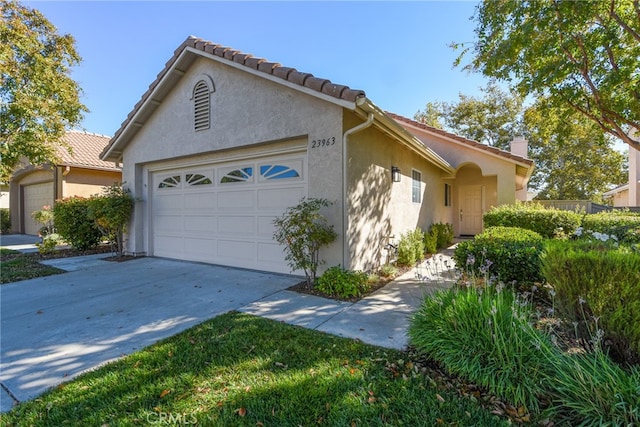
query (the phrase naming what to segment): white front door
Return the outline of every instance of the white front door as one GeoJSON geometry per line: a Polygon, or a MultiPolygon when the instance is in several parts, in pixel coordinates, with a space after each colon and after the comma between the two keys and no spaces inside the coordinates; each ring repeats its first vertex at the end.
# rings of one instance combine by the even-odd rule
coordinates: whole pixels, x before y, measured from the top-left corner
{"type": "Polygon", "coordinates": [[[305,168],[306,157],[299,155],[257,158],[218,164],[189,167],[154,172],[152,182],[152,254],[157,256],[285,273],[290,273],[290,269],[285,261],[282,247],[273,240],[273,219],[282,214],[287,207],[295,205],[307,194],[307,188],[305,168]]]}
{"type": "Polygon", "coordinates": [[[460,235],[475,235],[482,232],[483,224],[482,220],[483,214],[483,189],[481,185],[460,186],[460,204],[461,208],[459,213],[460,217],[460,235]]]}

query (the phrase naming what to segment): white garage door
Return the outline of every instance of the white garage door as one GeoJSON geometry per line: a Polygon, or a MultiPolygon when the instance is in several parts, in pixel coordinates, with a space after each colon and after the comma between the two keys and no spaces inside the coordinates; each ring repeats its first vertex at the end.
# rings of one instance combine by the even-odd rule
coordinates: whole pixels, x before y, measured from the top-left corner
{"type": "Polygon", "coordinates": [[[273,219],[283,213],[285,208],[297,204],[307,192],[304,156],[266,158],[207,166],[202,166],[154,172],[152,178],[153,191],[151,204],[152,218],[151,249],[155,256],[197,261],[276,272],[289,273],[282,249],[273,239],[273,219]]]}
{"type": "Polygon", "coordinates": [[[23,215],[24,233],[32,235],[37,235],[42,225],[33,220],[31,216],[32,212],[42,209],[44,205],[53,207],[53,182],[46,182],[44,183],[25,185],[23,188],[23,207],[24,205],[23,215]]]}

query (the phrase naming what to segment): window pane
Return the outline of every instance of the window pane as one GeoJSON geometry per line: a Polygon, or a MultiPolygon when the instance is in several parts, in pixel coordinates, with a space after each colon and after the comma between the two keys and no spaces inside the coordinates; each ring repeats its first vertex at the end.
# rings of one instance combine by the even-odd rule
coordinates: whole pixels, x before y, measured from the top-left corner
{"type": "Polygon", "coordinates": [[[413,170],[415,171],[412,171],[412,202],[416,203],[420,203],[421,201],[421,173],[418,171],[413,170]]]}

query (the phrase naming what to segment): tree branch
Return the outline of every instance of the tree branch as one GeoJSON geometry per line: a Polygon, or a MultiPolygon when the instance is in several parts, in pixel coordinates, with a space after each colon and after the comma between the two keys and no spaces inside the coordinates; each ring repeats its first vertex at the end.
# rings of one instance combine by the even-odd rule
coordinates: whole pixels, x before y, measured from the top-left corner
{"type": "MultiPolygon", "coordinates": [[[[625,30],[630,34],[640,43],[640,34],[637,32],[621,19],[621,17],[616,13],[614,8],[615,6],[616,0],[611,0],[609,15],[625,30]]],[[[640,20],[640,5],[638,0],[634,1],[634,7],[640,20]]]]}

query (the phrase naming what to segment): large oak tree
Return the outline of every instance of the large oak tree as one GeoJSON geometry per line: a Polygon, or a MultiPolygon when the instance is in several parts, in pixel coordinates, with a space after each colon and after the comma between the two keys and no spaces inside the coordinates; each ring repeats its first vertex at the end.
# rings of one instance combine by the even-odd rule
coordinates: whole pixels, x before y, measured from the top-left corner
{"type": "Polygon", "coordinates": [[[59,35],[57,30],[39,11],[26,7],[17,2],[0,0],[0,43],[0,180],[7,181],[14,169],[24,161],[37,165],[55,162],[57,147],[63,144],[62,139],[67,129],[75,127],[81,122],[86,108],[80,101],[81,90],[78,85],[70,76],[71,67],[78,64],[80,60],[72,35],[59,35]]]}
{"type": "Polygon", "coordinates": [[[456,43],[454,47],[463,48],[458,64],[470,49],[473,57],[468,67],[490,77],[509,82],[518,89],[523,96],[532,95],[549,99],[553,108],[571,107],[595,123],[604,131],[640,150],[640,143],[630,135],[631,128],[640,129],[640,0],[485,0],[478,7],[475,16],[477,41],[471,47],[456,43]]]}

